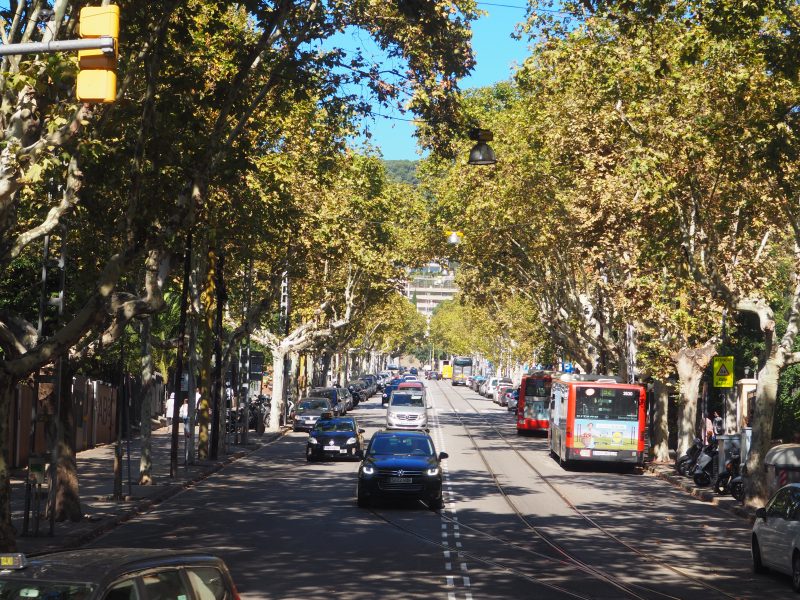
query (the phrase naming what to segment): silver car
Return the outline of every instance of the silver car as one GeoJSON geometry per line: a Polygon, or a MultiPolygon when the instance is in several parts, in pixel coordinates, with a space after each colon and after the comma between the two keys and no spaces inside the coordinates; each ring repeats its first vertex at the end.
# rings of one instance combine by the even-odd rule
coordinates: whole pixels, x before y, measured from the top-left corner
{"type": "Polygon", "coordinates": [[[387,408],[386,425],[388,429],[401,429],[428,430],[428,425],[426,399],[421,391],[413,390],[395,390],[390,397],[387,408]]]}
{"type": "Polygon", "coordinates": [[[795,591],[800,591],[800,483],[793,483],[780,488],[770,499],[765,507],[757,509],[752,531],[751,548],[754,571],[758,573],[771,569],[790,575],[792,579],[792,586],[795,591]]]}

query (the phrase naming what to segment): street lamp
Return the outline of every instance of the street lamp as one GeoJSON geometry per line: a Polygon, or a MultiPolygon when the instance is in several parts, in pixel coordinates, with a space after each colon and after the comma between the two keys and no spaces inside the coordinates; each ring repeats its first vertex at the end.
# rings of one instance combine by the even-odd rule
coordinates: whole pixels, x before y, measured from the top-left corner
{"type": "Polygon", "coordinates": [[[447,237],[447,243],[453,245],[457,245],[461,243],[461,238],[463,237],[463,233],[459,231],[446,231],[447,237]]]}
{"type": "Polygon", "coordinates": [[[491,131],[486,129],[474,128],[469,132],[469,138],[477,142],[470,151],[468,164],[480,166],[487,165],[492,165],[497,162],[494,152],[487,142],[493,141],[493,135],[491,131]]]}

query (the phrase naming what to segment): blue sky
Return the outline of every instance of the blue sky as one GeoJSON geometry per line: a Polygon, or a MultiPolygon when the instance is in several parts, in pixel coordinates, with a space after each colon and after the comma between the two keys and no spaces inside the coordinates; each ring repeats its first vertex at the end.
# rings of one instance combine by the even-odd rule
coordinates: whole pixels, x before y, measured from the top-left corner
{"type": "MultiPolygon", "coordinates": [[[[478,2],[479,7],[489,14],[473,23],[473,46],[476,56],[477,64],[472,74],[462,82],[461,88],[480,87],[510,78],[514,64],[521,64],[527,55],[527,41],[512,40],[511,36],[517,23],[524,20],[526,0],[496,0],[496,2],[478,2]]],[[[413,123],[388,118],[376,117],[368,124],[373,135],[371,143],[380,150],[385,160],[415,160],[419,158],[413,133],[415,129],[413,123]]],[[[382,109],[381,113],[396,117],[409,118],[400,113],[382,109]]],[[[375,60],[380,60],[376,49],[375,60]]],[[[359,41],[365,41],[361,36],[359,41]]]]}

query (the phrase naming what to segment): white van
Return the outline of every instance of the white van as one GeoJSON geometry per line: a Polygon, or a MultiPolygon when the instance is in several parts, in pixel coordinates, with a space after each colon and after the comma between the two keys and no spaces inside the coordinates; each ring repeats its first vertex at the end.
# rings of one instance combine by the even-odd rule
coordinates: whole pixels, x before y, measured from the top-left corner
{"type": "Polygon", "coordinates": [[[386,420],[386,428],[391,429],[402,429],[427,430],[428,424],[426,400],[423,390],[405,389],[403,390],[394,390],[388,402],[386,420]]]}

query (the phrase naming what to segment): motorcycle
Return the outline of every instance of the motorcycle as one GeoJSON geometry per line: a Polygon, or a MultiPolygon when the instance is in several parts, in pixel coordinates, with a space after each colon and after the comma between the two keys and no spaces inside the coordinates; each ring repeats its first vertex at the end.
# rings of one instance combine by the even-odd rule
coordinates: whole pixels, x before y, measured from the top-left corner
{"type": "Polygon", "coordinates": [[[710,485],[712,480],[715,476],[715,470],[718,453],[716,442],[714,441],[704,447],[697,459],[693,473],[693,479],[696,485],[703,487],[710,485]]]}
{"type": "Polygon", "coordinates": [[[727,459],[725,463],[725,470],[718,475],[714,482],[714,488],[717,493],[723,495],[728,494],[731,490],[733,480],[739,475],[740,467],[740,455],[736,453],[732,453],[727,459]]]}
{"type": "Polygon", "coordinates": [[[676,460],[675,467],[676,472],[684,476],[688,476],[692,472],[698,457],[703,449],[703,443],[701,438],[695,436],[693,445],[689,448],[685,454],[676,460]]]}

